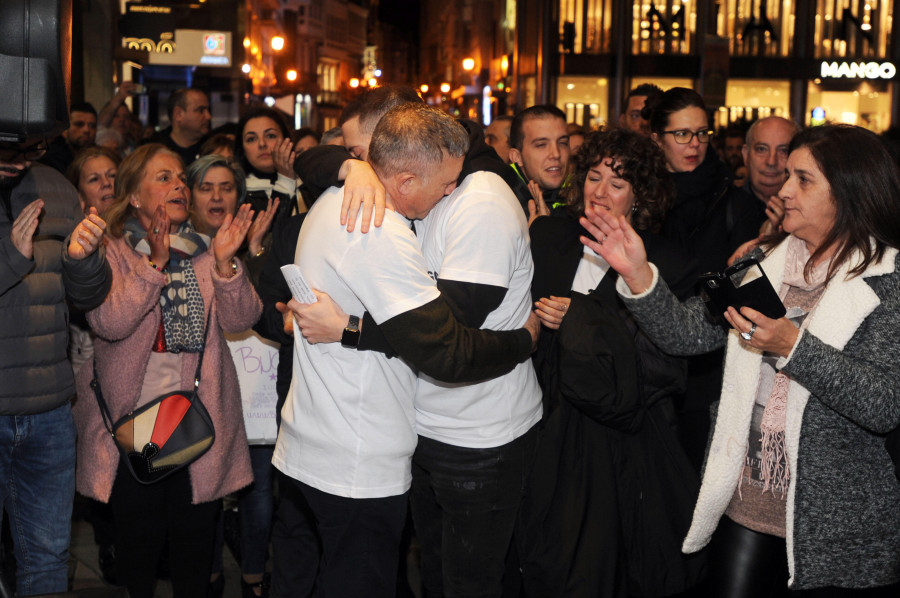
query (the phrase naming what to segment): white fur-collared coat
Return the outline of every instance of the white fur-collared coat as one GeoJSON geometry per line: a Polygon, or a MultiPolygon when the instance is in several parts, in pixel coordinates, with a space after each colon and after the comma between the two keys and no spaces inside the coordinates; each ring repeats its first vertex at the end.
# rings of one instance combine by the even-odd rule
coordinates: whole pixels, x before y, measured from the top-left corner
{"type": "MultiPolygon", "coordinates": [[[[892,584],[900,580],[900,487],[884,444],[884,434],[900,425],[900,273],[897,249],[888,249],[883,259],[858,276],[848,279],[846,264],[834,275],[789,356],[778,360],[776,367],[791,377],[787,406],[785,437],[787,458],[791,474],[786,507],[786,544],[791,588],[800,589],[829,586],[860,588],[892,584]]],[[[694,298],[681,305],[658,278],[654,269],[654,284],[641,295],[632,295],[621,279],[616,288],[642,328],[666,352],[684,355],[702,353],[727,344],[722,392],[693,521],[683,546],[685,552],[697,552],[709,542],[737,487],[748,444],[750,422],[757,391],[762,353],[740,342],[737,331],[726,332],[709,321],[703,302],[694,298]]],[[[760,262],[775,290],[782,285],[788,242],[783,242],[760,262]]]]}

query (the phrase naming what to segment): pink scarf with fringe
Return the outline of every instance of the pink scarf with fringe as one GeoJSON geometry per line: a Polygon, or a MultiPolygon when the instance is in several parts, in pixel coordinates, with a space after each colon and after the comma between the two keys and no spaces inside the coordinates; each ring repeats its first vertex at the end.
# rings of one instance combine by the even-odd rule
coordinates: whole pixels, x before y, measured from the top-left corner
{"type": "MultiPolygon", "coordinates": [[[[761,478],[764,484],[763,492],[770,490],[774,493],[776,487],[781,486],[783,500],[790,478],[790,473],[785,452],[785,430],[787,403],[791,377],[779,371],[775,374],[774,386],[765,407],[761,424],[762,440],[762,462],[760,468],[761,478]]],[[[795,305],[787,307],[799,307],[807,312],[800,330],[806,330],[827,281],[828,259],[813,268],[809,282],[804,276],[804,269],[810,257],[806,243],[792,235],[787,240],[788,245],[783,282],[779,293],[782,301],[790,300],[790,290],[794,288],[812,294],[813,301],[808,305],[795,305]]]]}

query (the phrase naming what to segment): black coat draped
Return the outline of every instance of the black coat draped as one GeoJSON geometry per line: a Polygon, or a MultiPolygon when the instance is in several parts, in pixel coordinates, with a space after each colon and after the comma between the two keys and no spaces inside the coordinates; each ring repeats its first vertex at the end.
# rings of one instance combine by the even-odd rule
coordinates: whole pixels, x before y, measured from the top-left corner
{"type": "MultiPolygon", "coordinates": [[[[573,218],[544,218],[537,219],[531,228],[535,273],[531,290],[535,300],[552,295],[573,298],[559,331],[544,330],[535,363],[545,392],[545,421],[539,449],[523,507],[517,538],[525,591],[528,596],[665,596],[693,586],[701,573],[703,557],[681,555],[681,542],[688,527],[699,483],[671,430],[671,396],[684,389],[685,361],[663,354],[637,328],[615,293],[616,272],[610,270],[596,289],[587,295],[570,291],[583,250],[578,237],[584,231],[573,218]]],[[[689,293],[693,282],[693,266],[673,245],[654,235],[642,234],[650,258],[677,293],[689,293]]]]}

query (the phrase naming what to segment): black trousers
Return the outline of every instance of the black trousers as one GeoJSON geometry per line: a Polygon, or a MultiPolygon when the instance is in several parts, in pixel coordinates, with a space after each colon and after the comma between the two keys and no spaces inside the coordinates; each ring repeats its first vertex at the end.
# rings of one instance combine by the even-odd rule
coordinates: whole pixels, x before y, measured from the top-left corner
{"type": "Polygon", "coordinates": [[[709,545],[709,596],[721,598],[895,598],[900,595],[900,585],[866,589],[853,589],[828,587],[802,591],[792,591],[787,588],[788,574],[785,539],[753,531],[723,516],[709,545]]]}
{"type": "Polygon", "coordinates": [[[217,516],[222,507],[220,500],[195,505],[191,503],[192,497],[189,474],[186,468],[164,480],[150,485],[143,485],[136,482],[124,464],[120,463],[110,499],[116,530],[117,572],[119,581],[125,584],[131,598],[152,598],[154,594],[156,568],[167,539],[169,543],[169,560],[174,598],[196,598],[205,596],[211,571],[217,516]]]}
{"type": "Polygon", "coordinates": [[[319,598],[392,598],[396,595],[399,547],[407,513],[408,493],[381,498],[355,499],[328,494],[287,476],[279,476],[280,502],[273,537],[274,560],[273,595],[282,598],[306,596],[310,590],[319,598]],[[284,546],[284,533],[294,533],[289,545],[292,555],[279,554],[279,549],[284,546]],[[285,514],[292,530],[283,528],[285,514]]]}

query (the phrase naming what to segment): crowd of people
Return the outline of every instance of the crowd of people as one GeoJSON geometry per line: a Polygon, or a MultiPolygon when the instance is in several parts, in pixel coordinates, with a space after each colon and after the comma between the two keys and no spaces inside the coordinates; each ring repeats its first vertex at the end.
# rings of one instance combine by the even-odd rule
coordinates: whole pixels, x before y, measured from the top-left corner
{"type": "Polygon", "coordinates": [[[126,81],[99,113],[89,104],[71,104],[68,128],[57,138],[0,144],[0,290],[6,386],[0,423],[0,492],[11,525],[18,596],[65,592],[72,507],[76,491],[86,498],[105,578],[137,598],[151,598],[162,569],[178,598],[223,595],[222,546],[235,535],[244,598],[411,596],[404,570],[412,535],[420,548],[421,595],[431,598],[896,596],[900,587],[900,397],[896,391],[900,228],[900,168],[881,138],[857,126],[827,125],[807,129],[776,115],[716,134],[702,96],[690,89],[642,85],[629,92],[617,121],[595,130],[568,122],[557,107],[538,104],[483,127],[425,104],[414,89],[388,86],[371,90],[345,107],[336,131],[292,130],[282,112],[262,106],[246,108],[238,122],[212,130],[209,97],[200,89],[179,89],[168,97],[168,128],[147,132],[127,107],[136,86],[126,81]],[[193,386],[214,431],[214,440],[181,468],[150,484],[135,473],[161,451],[157,434],[134,423],[131,453],[109,424],[193,386]],[[271,440],[248,440],[232,337],[258,336],[278,351],[271,440]],[[786,311],[774,314],[734,300],[723,312],[703,291],[707,280],[742,288],[768,280],[786,311]],[[303,300],[281,269],[298,265],[316,301],[303,300]]]}

